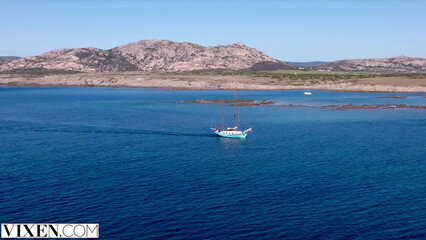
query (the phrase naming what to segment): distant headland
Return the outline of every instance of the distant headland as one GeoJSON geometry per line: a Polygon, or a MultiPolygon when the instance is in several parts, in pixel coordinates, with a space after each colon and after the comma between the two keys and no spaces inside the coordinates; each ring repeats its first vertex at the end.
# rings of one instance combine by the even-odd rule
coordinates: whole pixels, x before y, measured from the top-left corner
{"type": "Polygon", "coordinates": [[[318,89],[342,91],[379,91],[402,92],[426,92],[426,59],[402,56],[390,58],[343,60],[331,62],[290,63],[275,59],[258,50],[239,43],[227,45],[205,46],[187,42],[176,42],[165,40],[143,40],[106,50],[94,48],[59,49],[48,52],[41,55],[21,58],[17,57],[0,57],[0,85],[33,86],[98,86],[121,87],[144,87],[190,89],[238,89],[261,90],[292,89],[318,89]]]}

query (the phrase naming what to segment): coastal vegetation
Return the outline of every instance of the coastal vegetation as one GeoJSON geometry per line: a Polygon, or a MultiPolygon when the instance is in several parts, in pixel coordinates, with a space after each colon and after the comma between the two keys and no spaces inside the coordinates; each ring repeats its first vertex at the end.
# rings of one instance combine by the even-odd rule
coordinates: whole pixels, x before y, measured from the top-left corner
{"type": "Polygon", "coordinates": [[[414,79],[426,79],[426,74],[422,73],[414,73],[410,74],[404,73],[395,73],[391,74],[379,73],[348,72],[332,72],[309,70],[290,70],[268,71],[256,72],[242,71],[220,70],[205,70],[203,71],[183,71],[165,72],[160,74],[171,75],[180,75],[189,76],[193,75],[204,76],[244,76],[264,78],[269,78],[279,80],[306,80],[329,81],[343,80],[365,78],[388,77],[404,77],[414,79]]]}
{"type": "Polygon", "coordinates": [[[228,70],[170,71],[154,72],[135,71],[113,72],[83,72],[53,69],[34,68],[30,69],[15,69],[0,73],[0,85],[27,86],[63,86],[136,87],[182,89],[235,89],[258,90],[301,89],[314,89],[344,91],[373,91],[396,92],[426,92],[426,73],[394,73],[390,74],[380,73],[346,72],[340,72],[309,70],[285,70],[252,72],[254,71],[228,70]]]}
{"type": "MultiPolygon", "coordinates": [[[[426,73],[395,73],[391,74],[381,73],[346,72],[330,72],[311,70],[290,70],[268,71],[255,72],[231,70],[198,70],[196,71],[175,71],[153,72],[129,71],[118,73],[104,73],[104,74],[120,76],[121,75],[154,75],[177,76],[242,76],[258,78],[268,78],[276,80],[290,80],[313,81],[317,82],[326,81],[333,81],[366,78],[372,78],[383,77],[387,78],[392,77],[401,77],[413,79],[426,79],[426,73]]],[[[1,74],[16,74],[40,76],[46,75],[77,74],[77,73],[86,74],[85,73],[73,70],[43,69],[45,68],[33,68],[29,69],[14,69],[1,72],[1,74]]]]}
{"type": "Polygon", "coordinates": [[[81,73],[81,72],[73,70],[50,69],[40,68],[30,68],[28,69],[17,69],[7,70],[0,73],[3,74],[19,74],[33,76],[56,75],[69,74],[72,74],[81,73]]]}

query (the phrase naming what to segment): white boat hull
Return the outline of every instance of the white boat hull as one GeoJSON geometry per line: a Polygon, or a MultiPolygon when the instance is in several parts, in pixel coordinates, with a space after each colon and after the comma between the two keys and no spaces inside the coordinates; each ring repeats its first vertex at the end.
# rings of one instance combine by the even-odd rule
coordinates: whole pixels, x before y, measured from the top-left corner
{"type": "Polygon", "coordinates": [[[237,130],[236,128],[229,128],[225,130],[217,129],[213,129],[217,135],[222,137],[229,138],[246,138],[247,134],[253,130],[250,128],[244,131],[237,130]]]}

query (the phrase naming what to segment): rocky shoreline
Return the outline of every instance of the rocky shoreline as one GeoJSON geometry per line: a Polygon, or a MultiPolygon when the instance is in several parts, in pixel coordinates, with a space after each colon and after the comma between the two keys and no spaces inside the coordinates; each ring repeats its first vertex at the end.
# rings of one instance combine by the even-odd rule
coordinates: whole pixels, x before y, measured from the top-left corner
{"type": "Polygon", "coordinates": [[[125,73],[86,73],[33,75],[29,74],[0,74],[0,85],[9,86],[66,86],[89,87],[111,87],[144,88],[179,89],[198,90],[288,90],[306,89],[336,91],[369,92],[415,92],[426,93],[426,79],[415,79],[401,76],[395,77],[355,78],[347,80],[319,80],[311,79],[307,80],[295,78],[296,79],[278,79],[265,75],[205,75],[174,73],[153,73],[127,72],[125,73]]]}

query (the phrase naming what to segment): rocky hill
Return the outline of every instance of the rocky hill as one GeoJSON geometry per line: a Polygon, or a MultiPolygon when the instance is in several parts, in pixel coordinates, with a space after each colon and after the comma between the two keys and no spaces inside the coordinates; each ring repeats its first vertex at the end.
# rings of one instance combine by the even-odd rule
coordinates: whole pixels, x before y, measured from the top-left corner
{"type": "Polygon", "coordinates": [[[287,70],[291,70],[298,69],[297,67],[281,61],[275,62],[277,61],[265,61],[267,62],[262,62],[256,63],[250,67],[242,70],[245,70],[243,71],[256,72],[268,71],[287,70]]]}
{"type": "Polygon", "coordinates": [[[3,63],[8,62],[19,59],[21,57],[11,56],[0,56],[0,64],[3,63]]]}
{"type": "Polygon", "coordinates": [[[144,40],[120,46],[107,50],[92,48],[61,49],[52,51],[38,56],[27,57],[0,64],[0,71],[5,72],[36,69],[88,72],[116,72],[136,70],[145,71],[186,71],[208,69],[223,69],[238,70],[250,68],[257,63],[265,62],[276,63],[283,63],[255,49],[248,47],[241,43],[208,47],[186,42],[181,43],[165,40],[144,40]]]}
{"type": "Polygon", "coordinates": [[[368,72],[385,73],[426,73],[426,58],[418,58],[402,56],[397,57],[389,58],[366,59],[344,60],[337,61],[315,67],[316,70],[341,71],[368,72]]]}
{"type": "Polygon", "coordinates": [[[331,62],[321,61],[312,61],[310,62],[286,62],[289,64],[299,67],[315,67],[329,63],[331,62]]]}

